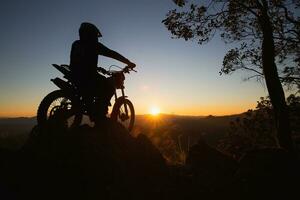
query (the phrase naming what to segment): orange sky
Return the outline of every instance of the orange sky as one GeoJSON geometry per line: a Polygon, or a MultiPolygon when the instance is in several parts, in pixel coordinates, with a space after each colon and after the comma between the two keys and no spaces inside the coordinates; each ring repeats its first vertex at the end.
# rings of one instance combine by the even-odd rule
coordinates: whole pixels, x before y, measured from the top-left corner
{"type": "MultiPolygon", "coordinates": [[[[151,109],[154,107],[158,108],[161,113],[170,114],[182,115],[186,115],[199,116],[214,115],[218,116],[225,115],[238,114],[246,111],[249,109],[253,109],[256,105],[256,101],[251,104],[233,104],[224,106],[220,105],[195,106],[177,106],[179,107],[166,106],[169,104],[165,102],[160,104],[153,104],[149,103],[148,105],[135,106],[136,114],[147,114],[151,113],[151,109]]],[[[0,113],[0,117],[31,117],[36,115],[37,105],[31,105],[15,104],[15,106],[9,105],[5,107],[1,107],[0,113]]]]}

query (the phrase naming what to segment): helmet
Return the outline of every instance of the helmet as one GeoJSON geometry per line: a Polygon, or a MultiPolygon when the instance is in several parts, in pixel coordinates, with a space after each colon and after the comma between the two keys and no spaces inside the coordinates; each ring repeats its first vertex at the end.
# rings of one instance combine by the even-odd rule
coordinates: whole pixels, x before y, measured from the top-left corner
{"type": "Polygon", "coordinates": [[[93,24],[87,22],[83,22],[85,23],[82,23],[79,29],[79,35],[80,39],[90,39],[100,37],[102,37],[102,35],[98,28],[93,24]]]}

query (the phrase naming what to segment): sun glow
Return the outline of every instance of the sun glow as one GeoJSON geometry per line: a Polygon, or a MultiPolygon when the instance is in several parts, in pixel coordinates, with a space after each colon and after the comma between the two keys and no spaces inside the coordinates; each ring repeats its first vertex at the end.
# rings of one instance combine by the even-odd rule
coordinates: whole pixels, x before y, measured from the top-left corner
{"type": "Polygon", "coordinates": [[[150,108],[150,114],[154,116],[156,116],[160,114],[160,109],[157,107],[154,106],[150,108]]]}

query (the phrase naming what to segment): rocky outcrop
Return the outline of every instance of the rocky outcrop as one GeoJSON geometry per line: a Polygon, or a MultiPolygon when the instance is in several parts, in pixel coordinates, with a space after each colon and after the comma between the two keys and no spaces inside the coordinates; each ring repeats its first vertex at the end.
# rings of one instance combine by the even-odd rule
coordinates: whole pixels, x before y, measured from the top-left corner
{"type": "Polygon", "coordinates": [[[15,191],[7,190],[13,194],[17,194],[19,198],[48,199],[153,199],[159,195],[163,197],[164,193],[163,188],[167,184],[168,178],[168,170],[164,160],[160,153],[151,143],[147,137],[141,135],[134,139],[125,128],[119,124],[108,119],[101,125],[93,128],[85,125],[69,130],[56,124],[48,124],[43,127],[35,127],[32,132],[31,136],[27,143],[15,158],[14,165],[7,169],[8,173],[4,176],[6,185],[10,186],[15,191]]]}
{"type": "Polygon", "coordinates": [[[235,181],[232,187],[236,191],[232,191],[237,195],[238,199],[291,199],[298,196],[298,190],[300,177],[299,164],[299,160],[295,159],[295,157],[291,155],[284,150],[279,148],[266,148],[264,149],[259,149],[250,151],[246,155],[242,157],[239,163],[240,165],[234,177],[235,181]]]}
{"type": "Polygon", "coordinates": [[[95,199],[170,199],[174,200],[191,199],[273,199],[279,198],[284,199],[291,199],[292,195],[297,195],[297,190],[299,179],[299,162],[281,149],[264,149],[249,152],[238,162],[205,143],[202,139],[190,149],[185,165],[171,166],[166,165],[164,158],[158,150],[145,135],[140,134],[137,138],[132,137],[124,127],[116,122],[108,119],[101,124],[95,127],[84,125],[74,128],[68,129],[63,125],[51,121],[42,127],[35,127],[32,131],[28,141],[21,150],[15,152],[0,149],[0,187],[1,199],[82,199],[86,200],[95,199]]]}
{"type": "Polygon", "coordinates": [[[192,146],[189,152],[187,159],[186,164],[190,171],[195,186],[191,187],[198,187],[198,191],[201,187],[202,190],[206,191],[207,198],[214,199],[218,199],[223,197],[225,192],[227,192],[227,186],[231,184],[233,180],[233,176],[238,168],[238,162],[214,148],[210,146],[206,143],[204,139],[200,139],[196,145],[192,146]]]}

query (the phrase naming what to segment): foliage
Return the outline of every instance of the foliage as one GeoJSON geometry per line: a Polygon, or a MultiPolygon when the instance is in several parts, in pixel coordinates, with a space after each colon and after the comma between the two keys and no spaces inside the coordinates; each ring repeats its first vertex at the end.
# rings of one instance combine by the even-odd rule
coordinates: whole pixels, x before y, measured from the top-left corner
{"type": "Polygon", "coordinates": [[[168,117],[158,116],[158,118],[154,118],[150,116],[148,118],[147,116],[142,120],[145,120],[144,123],[142,122],[139,123],[139,129],[136,134],[142,133],[146,135],[161,153],[167,162],[172,165],[184,165],[186,160],[187,154],[189,150],[189,137],[187,134],[178,123],[174,122],[174,119],[169,119],[168,117]]]}
{"type": "Polygon", "coordinates": [[[187,156],[188,154],[189,148],[188,144],[186,145],[183,141],[181,135],[178,136],[177,139],[173,137],[169,134],[167,134],[167,135],[157,143],[155,143],[156,146],[162,154],[168,163],[168,164],[175,165],[185,165],[187,156]]]}
{"type": "Polygon", "coordinates": [[[219,34],[226,43],[230,43],[235,42],[238,46],[228,51],[224,58],[220,74],[229,74],[237,70],[246,70],[250,72],[249,79],[254,78],[262,78],[264,74],[262,68],[262,53],[261,44],[263,37],[261,15],[262,11],[267,8],[267,12],[270,17],[273,30],[276,62],[280,69],[280,81],[290,87],[296,86],[300,91],[300,21],[299,12],[300,0],[219,0],[199,1],[202,3],[195,3],[192,0],[188,5],[186,0],[172,0],[180,7],[180,11],[176,9],[169,11],[166,18],[162,21],[175,38],[182,38],[186,40],[196,40],[200,44],[206,43],[212,39],[215,34],[219,34]]]}
{"type": "Polygon", "coordinates": [[[172,130],[169,130],[173,132],[165,131],[160,137],[153,140],[153,138],[150,138],[150,140],[155,141],[154,143],[168,163],[172,165],[184,165],[186,161],[187,155],[189,150],[189,146],[182,137],[182,135],[180,135],[176,136],[176,131],[172,130]]]}
{"type": "MultiPolygon", "coordinates": [[[[229,131],[227,136],[219,141],[218,148],[223,151],[231,155],[237,159],[241,157],[246,152],[250,150],[268,147],[278,147],[276,137],[276,131],[275,127],[273,111],[271,103],[268,97],[266,98],[261,97],[258,102],[255,110],[248,110],[243,117],[240,117],[230,123],[229,131]]],[[[290,95],[287,99],[288,106],[290,111],[291,124],[292,128],[292,134],[295,139],[300,136],[300,96],[290,95]]]]}

